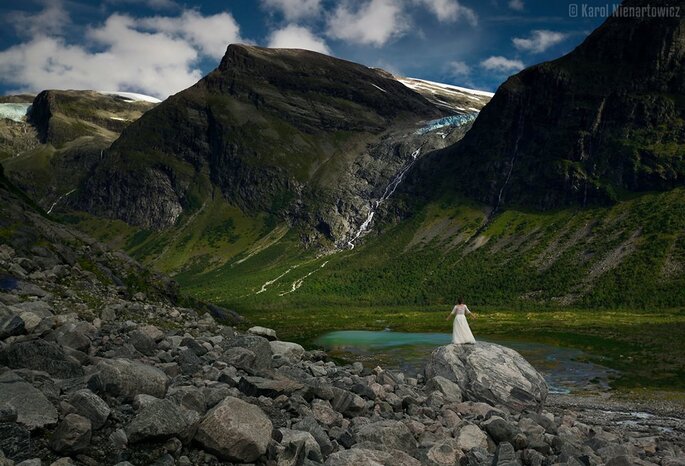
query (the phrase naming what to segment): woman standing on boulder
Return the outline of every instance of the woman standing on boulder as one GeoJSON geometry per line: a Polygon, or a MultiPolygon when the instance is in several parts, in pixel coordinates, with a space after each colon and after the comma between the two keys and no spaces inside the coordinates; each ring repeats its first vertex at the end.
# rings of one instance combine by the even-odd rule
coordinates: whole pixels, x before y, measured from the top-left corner
{"type": "Polygon", "coordinates": [[[475,339],[471,331],[466,318],[466,314],[473,314],[464,303],[464,299],[460,297],[447,318],[447,320],[454,315],[452,343],[455,344],[471,344],[475,343],[475,339]]]}

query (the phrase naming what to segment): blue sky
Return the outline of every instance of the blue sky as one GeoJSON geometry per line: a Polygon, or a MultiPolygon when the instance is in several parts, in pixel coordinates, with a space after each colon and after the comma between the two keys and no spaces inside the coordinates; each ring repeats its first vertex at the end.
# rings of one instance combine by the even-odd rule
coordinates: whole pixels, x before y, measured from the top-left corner
{"type": "MultiPolygon", "coordinates": [[[[570,51],[604,20],[606,11],[577,9],[577,15],[569,14],[569,2],[557,0],[218,0],[196,1],[162,0],[24,0],[24,2],[0,2],[0,94],[58,88],[112,90],[140,92],[163,98],[191,85],[217,65],[228,43],[241,42],[264,46],[307,48],[368,65],[380,67],[399,75],[415,77],[493,91],[508,76],[527,66],[558,57],[570,51]]],[[[585,5],[605,6],[605,0],[588,0],[585,5]]]]}

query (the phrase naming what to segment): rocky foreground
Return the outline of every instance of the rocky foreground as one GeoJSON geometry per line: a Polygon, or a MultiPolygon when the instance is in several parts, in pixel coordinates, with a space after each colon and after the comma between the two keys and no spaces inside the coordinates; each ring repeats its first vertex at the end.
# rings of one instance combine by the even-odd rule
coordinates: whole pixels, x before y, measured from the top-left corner
{"type": "Polygon", "coordinates": [[[548,392],[543,378],[513,350],[490,344],[439,347],[434,353],[425,376],[414,377],[381,368],[370,370],[358,363],[343,366],[327,360],[325,352],[304,350],[299,344],[279,341],[273,330],[256,327],[243,334],[216,321],[210,314],[151,299],[141,292],[131,296],[123,285],[103,285],[97,275],[37,248],[23,256],[9,245],[0,245],[0,267],[7,272],[0,279],[0,442],[3,465],[137,464],[178,465],[202,464],[325,465],[535,465],[558,464],[589,465],[685,465],[684,441],[648,432],[583,423],[573,410],[547,411],[542,407],[548,392]],[[98,306],[69,293],[69,289],[96,289],[103,300],[98,306]]]}

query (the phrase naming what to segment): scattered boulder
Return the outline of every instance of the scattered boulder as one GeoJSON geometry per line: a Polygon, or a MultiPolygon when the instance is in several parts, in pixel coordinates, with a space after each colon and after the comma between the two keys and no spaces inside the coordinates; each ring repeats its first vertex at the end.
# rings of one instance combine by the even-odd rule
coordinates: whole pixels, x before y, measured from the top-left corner
{"type": "Polygon", "coordinates": [[[366,408],[366,403],[363,398],[349,391],[335,387],[332,387],[333,394],[333,398],[331,402],[333,409],[345,415],[353,416],[361,414],[366,408]]]}
{"type": "Polygon", "coordinates": [[[146,394],[161,398],[165,395],[169,380],[165,373],[155,367],[131,360],[122,358],[101,361],[96,367],[96,373],[91,379],[91,386],[97,391],[101,391],[116,396],[122,396],[131,400],[136,394],[146,394]]]}
{"type": "Polygon", "coordinates": [[[96,329],[89,323],[81,321],[75,322],[68,322],[60,326],[48,335],[49,340],[54,341],[61,346],[78,350],[79,351],[87,351],[91,344],[91,337],[96,333],[96,329]]]}
{"type": "Polygon", "coordinates": [[[426,453],[424,463],[433,466],[453,466],[460,463],[461,459],[464,455],[458,445],[456,440],[452,438],[447,438],[442,440],[441,440],[431,446],[426,453]]]}
{"type": "Polygon", "coordinates": [[[2,462],[2,454],[10,460],[19,461],[29,458],[33,451],[32,444],[31,432],[23,426],[13,422],[0,422],[0,453],[0,464],[9,464],[2,462]]]}
{"type": "Polygon", "coordinates": [[[138,329],[129,332],[129,341],[137,351],[147,356],[151,356],[155,354],[157,350],[157,348],[155,340],[143,332],[138,329]]]}
{"type": "Polygon", "coordinates": [[[359,466],[363,465],[374,466],[422,466],[418,460],[399,450],[385,450],[383,451],[364,448],[354,448],[337,452],[329,456],[325,463],[326,466],[359,466]]]}
{"type": "Polygon", "coordinates": [[[237,387],[244,394],[255,397],[264,396],[275,398],[281,395],[289,395],[304,388],[304,384],[282,377],[275,379],[270,379],[259,377],[249,377],[241,377],[237,387]]]}
{"type": "Polygon", "coordinates": [[[462,427],[456,435],[457,446],[464,451],[468,451],[477,448],[487,448],[488,444],[486,434],[476,425],[470,424],[462,427]]]}
{"type": "Polygon", "coordinates": [[[516,426],[508,422],[504,419],[498,416],[493,416],[482,424],[482,425],[495,443],[508,442],[512,443],[515,437],[520,431],[516,426]]]}
{"type": "Polygon", "coordinates": [[[0,406],[8,405],[16,410],[16,418],[17,422],[31,430],[38,428],[42,428],[56,423],[58,419],[58,414],[56,409],[43,393],[34,387],[11,370],[0,375],[0,406]]]}
{"type": "Polygon", "coordinates": [[[305,352],[304,348],[300,345],[296,343],[277,341],[270,341],[270,345],[273,355],[273,364],[277,367],[285,363],[288,364],[295,364],[302,360],[302,358],[305,352]]]}
{"type": "Polygon", "coordinates": [[[319,463],[323,462],[323,456],[318,443],[310,433],[300,430],[280,429],[280,433],[282,438],[280,442],[286,449],[291,448],[297,452],[294,456],[297,458],[305,458],[319,463]]]}
{"type": "Polygon", "coordinates": [[[548,394],[548,387],[542,376],[516,351],[493,343],[479,342],[471,345],[448,345],[437,348],[432,354],[426,369],[426,378],[441,376],[458,384],[465,398],[474,401],[480,401],[495,405],[501,405],[516,411],[541,408],[548,394]]]}
{"type": "Polygon", "coordinates": [[[69,404],[74,408],[74,412],[89,419],[94,430],[102,428],[111,412],[109,407],[105,401],[97,395],[88,389],[82,389],[73,393],[69,399],[69,404]]]}
{"type": "Polygon", "coordinates": [[[389,448],[403,451],[412,456],[416,455],[417,451],[417,445],[414,437],[405,424],[399,421],[386,420],[372,423],[363,426],[357,431],[356,436],[357,442],[376,449],[382,450],[389,448]]]}
{"type": "Polygon", "coordinates": [[[312,416],[305,416],[302,420],[292,425],[292,429],[306,432],[312,435],[318,444],[321,452],[326,456],[332,452],[334,448],[327,434],[312,416]]]}
{"type": "Polygon", "coordinates": [[[38,371],[44,371],[56,378],[64,379],[78,377],[83,375],[83,367],[76,359],[66,354],[63,348],[57,344],[40,339],[18,342],[12,344],[0,351],[0,365],[4,365],[14,369],[26,368],[38,371]]]}
{"type": "Polygon", "coordinates": [[[268,340],[263,337],[255,335],[240,335],[221,343],[225,349],[240,347],[251,351],[254,355],[254,369],[258,370],[271,368],[272,354],[271,348],[268,340]]]}
{"type": "Polygon", "coordinates": [[[146,440],[164,439],[174,437],[188,442],[192,437],[196,426],[200,419],[200,415],[196,412],[182,408],[169,399],[154,399],[141,409],[125,429],[128,441],[134,443],[146,440]]]}
{"type": "Polygon", "coordinates": [[[495,457],[493,463],[494,466],[521,466],[517,458],[515,450],[512,444],[507,442],[503,442],[498,445],[495,453],[495,457]]]}
{"type": "Polygon", "coordinates": [[[462,402],[462,393],[460,387],[456,383],[441,376],[437,375],[426,382],[426,392],[437,391],[443,394],[446,403],[457,402],[462,402]]]}
{"type": "Polygon", "coordinates": [[[83,450],[90,444],[92,432],[92,429],[90,420],[77,414],[71,413],[66,416],[58,425],[52,436],[50,445],[53,450],[59,453],[75,453],[83,450]]]}
{"type": "Polygon", "coordinates": [[[231,347],[224,351],[220,359],[226,363],[237,368],[252,372],[256,367],[256,356],[254,352],[246,348],[238,347],[231,347]]]}
{"type": "Polygon", "coordinates": [[[18,315],[11,315],[0,322],[0,340],[3,340],[9,337],[23,334],[25,331],[25,324],[22,318],[18,315]]]}
{"type": "Polygon", "coordinates": [[[250,334],[255,335],[266,338],[267,340],[274,341],[278,339],[275,330],[268,328],[260,326],[253,326],[246,331],[250,334]]]}
{"type": "Polygon", "coordinates": [[[254,461],[265,453],[271,437],[272,423],[260,408],[234,397],[228,397],[209,411],[200,424],[195,439],[209,451],[226,460],[244,462],[250,462],[254,461]]]}

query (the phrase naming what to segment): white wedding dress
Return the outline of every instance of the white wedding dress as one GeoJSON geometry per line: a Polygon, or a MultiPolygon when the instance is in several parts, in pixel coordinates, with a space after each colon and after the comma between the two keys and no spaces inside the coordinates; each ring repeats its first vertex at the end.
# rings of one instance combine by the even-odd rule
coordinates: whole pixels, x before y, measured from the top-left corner
{"type": "Polygon", "coordinates": [[[471,312],[465,304],[457,305],[454,306],[451,315],[456,314],[453,324],[453,329],[452,344],[464,344],[475,343],[475,339],[471,331],[466,318],[466,314],[471,314],[471,312]]]}

